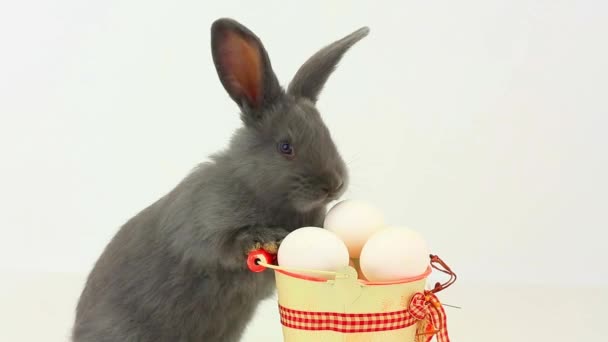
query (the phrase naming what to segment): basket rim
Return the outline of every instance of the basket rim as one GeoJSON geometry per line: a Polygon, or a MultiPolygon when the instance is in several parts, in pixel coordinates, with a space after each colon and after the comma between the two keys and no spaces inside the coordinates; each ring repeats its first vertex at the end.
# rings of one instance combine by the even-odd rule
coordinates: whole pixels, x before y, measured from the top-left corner
{"type": "MultiPolygon", "coordinates": [[[[356,279],[361,285],[372,286],[391,285],[402,284],[418,281],[427,278],[431,274],[432,270],[431,266],[428,266],[426,270],[421,275],[406,278],[398,279],[393,281],[375,282],[360,279],[356,279]]],[[[290,277],[314,282],[328,282],[330,279],[320,277],[316,277],[308,275],[300,274],[281,269],[276,269],[275,271],[290,277]]]]}

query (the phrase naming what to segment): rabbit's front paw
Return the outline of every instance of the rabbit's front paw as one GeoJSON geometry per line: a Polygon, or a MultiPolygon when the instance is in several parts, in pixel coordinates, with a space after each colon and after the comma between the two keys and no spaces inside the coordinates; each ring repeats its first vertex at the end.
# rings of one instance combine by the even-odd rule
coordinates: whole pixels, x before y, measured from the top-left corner
{"type": "Polygon", "coordinates": [[[278,228],[268,228],[264,229],[261,229],[255,232],[252,236],[252,243],[249,247],[246,252],[248,253],[254,250],[258,250],[262,249],[271,254],[277,254],[280,244],[285,237],[285,236],[290,233],[286,230],[278,228]]]}

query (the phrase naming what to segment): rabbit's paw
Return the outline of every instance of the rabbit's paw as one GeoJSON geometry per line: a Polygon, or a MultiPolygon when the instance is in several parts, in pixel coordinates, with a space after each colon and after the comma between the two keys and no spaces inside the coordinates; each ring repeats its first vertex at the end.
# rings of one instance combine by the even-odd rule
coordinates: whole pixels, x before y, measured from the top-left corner
{"type": "Polygon", "coordinates": [[[248,253],[252,251],[257,250],[263,249],[270,254],[277,254],[280,244],[285,237],[285,236],[290,233],[286,230],[278,228],[267,228],[258,230],[251,236],[252,240],[250,245],[246,252],[248,253]]]}

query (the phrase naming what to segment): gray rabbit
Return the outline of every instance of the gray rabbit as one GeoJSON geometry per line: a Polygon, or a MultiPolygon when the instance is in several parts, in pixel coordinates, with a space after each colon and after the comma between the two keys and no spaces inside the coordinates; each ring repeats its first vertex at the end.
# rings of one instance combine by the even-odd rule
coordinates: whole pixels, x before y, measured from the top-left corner
{"type": "Polygon", "coordinates": [[[90,273],[77,306],[72,338],[76,342],[165,342],[225,342],[238,341],[260,301],[274,292],[274,272],[251,273],[246,266],[246,258],[249,251],[260,247],[275,253],[280,242],[290,231],[303,226],[321,226],[326,212],[326,205],[344,192],[347,182],[346,167],[315,105],[324,84],[346,51],[370,31],[365,27],[321,49],[299,69],[286,91],[279,85],[268,56],[259,38],[247,28],[232,19],[221,18],[211,25],[212,57],[222,85],[240,109],[243,126],[235,132],[226,150],[212,156],[211,162],[201,164],[170,192],[128,221],[110,242],[90,273]]]}

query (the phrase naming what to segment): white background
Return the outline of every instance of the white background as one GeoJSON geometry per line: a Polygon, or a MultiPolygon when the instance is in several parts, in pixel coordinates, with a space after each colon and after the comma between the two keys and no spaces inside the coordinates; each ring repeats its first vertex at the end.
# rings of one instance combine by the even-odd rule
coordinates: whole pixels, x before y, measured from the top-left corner
{"type": "MultiPolygon", "coordinates": [[[[598,309],[608,303],[604,229],[608,228],[607,209],[608,175],[608,95],[608,4],[602,1],[249,1],[245,2],[24,0],[0,4],[0,256],[1,298],[2,341],[36,341],[39,333],[48,341],[66,341],[74,305],[83,281],[100,252],[122,223],[175,186],[195,165],[223,146],[239,123],[237,109],[221,87],[211,61],[209,27],[214,19],[225,16],[237,19],[261,36],[280,80],[285,85],[303,61],[322,46],[366,24],[372,33],[349,52],[327,85],[318,105],[351,171],[352,184],[347,196],[373,201],[384,210],[390,222],[419,230],[426,236],[433,249],[458,271],[460,281],[444,295],[465,309],[451,312],[454,340],[475,340],[486,328],[494,341],[532,336],[547,337],[547,326],[528,324],[542,313],[553,315],[547,322],[564,322],[558,339],[580,340],[600,336],[598,312],[595,327],[582,314],[591,305],[598,309]],[[534,311],[509,315],[518,302],[534,311]],[[565,300],[583,293],[590,298],[587,302],[565,300]],[[575,321],[560,313],[565,310],[575,310],[575,321]],[[475,317],[486,320],[480,329],[475,317]],[[532,329],[526,336],[524,322],[532,329]]],[[[267,304],[253,323],[246,340],[281,341],[274,302],[267,304]]]]}

